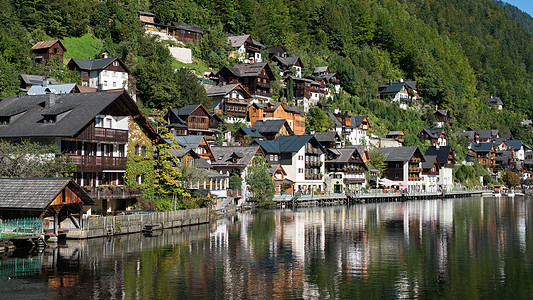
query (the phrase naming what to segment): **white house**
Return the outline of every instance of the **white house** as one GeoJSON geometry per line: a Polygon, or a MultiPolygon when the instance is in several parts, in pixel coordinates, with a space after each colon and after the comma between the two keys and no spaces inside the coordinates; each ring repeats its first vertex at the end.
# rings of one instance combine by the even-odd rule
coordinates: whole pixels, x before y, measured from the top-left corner
{"type": "Polygon", "coordinates": [[[87,86],[95,88],[101,91],[120,89],[128,89],[129,76],[131,72],[127,66],[117,57],[108,58],[106,57],[99,59],[81,60],[83,59],[73,59],[68,63],[69,68],[77,70],[80,72],[82,81],[82,86],[87,86]]]}

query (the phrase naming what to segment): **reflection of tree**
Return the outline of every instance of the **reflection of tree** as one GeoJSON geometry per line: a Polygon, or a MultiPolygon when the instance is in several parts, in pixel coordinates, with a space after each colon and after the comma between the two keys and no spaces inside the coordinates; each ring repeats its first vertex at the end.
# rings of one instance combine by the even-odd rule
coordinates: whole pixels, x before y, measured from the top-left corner
{"type": "Polygon", "coordinates": [[[268,250],[271,237],[272,237],[275,229],[274,211],[263,211],[258,213],[254,214],[254,218],[252,222],[248,225],[248,237],[251,242],[252,250],[258,258],[262,257],[268,250]]]}

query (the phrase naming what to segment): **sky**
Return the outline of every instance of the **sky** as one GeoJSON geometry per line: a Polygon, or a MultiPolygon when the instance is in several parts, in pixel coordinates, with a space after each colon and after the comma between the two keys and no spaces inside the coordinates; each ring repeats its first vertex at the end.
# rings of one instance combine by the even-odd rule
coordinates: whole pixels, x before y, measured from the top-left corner
{"type": "Polygon", "coordinates": [[[527,12],[530,16],[533,16],[533,0],[502,0],[517,7],[523,11],[527,12]]]}

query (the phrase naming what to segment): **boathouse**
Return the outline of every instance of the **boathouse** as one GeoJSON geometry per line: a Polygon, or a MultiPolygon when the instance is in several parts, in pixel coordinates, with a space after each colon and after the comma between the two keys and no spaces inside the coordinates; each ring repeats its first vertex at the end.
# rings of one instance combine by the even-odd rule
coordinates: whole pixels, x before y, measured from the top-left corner
{"type": "Polygon", "coordinates": [[[43,219],[43,229],[44,233],[53,233],[57,235],[61,229],[65,227],[70,228],[79,228],[83,212],[83,205],[94,205],[95,203],[92,199],[76,182],[69,178],[0,178],[0,218],[3,220],[21,218],[33,218],[37,217],[43,219]]]}

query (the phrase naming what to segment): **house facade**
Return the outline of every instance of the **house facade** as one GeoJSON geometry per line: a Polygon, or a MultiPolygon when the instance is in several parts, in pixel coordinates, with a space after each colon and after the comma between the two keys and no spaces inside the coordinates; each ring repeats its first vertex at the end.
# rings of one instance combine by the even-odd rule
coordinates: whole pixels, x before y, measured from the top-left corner
{"type": "Polygon", "coordinates": [[[417,147],[394,147],[390,148],[377,148],[373,150],[383,152],[385,159],[386,167],[383,173],[383,178],[389,180],[392,185],[403,187],[409,192],[422,191],[423,182],[422,173],[422,163],[425,162],[423,155],[417,147]]]}
{"type": "Polygon", "coordinates": [[[436,128],[424,129],[417,135],[419,139],[431,141],[430,142],[432,147],[433,146],[439,145],[442,146],[447,146],[448,144],[448,137],[446,131],[442,127],[440,128],[436,128]]]}
{"type": "Polygon", "coordinates": [[[44,41],[38,42],[32,47],[32,51],[35,55],[35,61],[38,63],[46,63],[51,60],[57,57],[63,62],[64,53],[67,51],[65,47],[60,40],[53,40],[49,41],[44,41]]]}
{"type": "Polygon", "coordinates": [[[420,101],[418,93],[418,85],[416,81],[404,81],[401,78],[400,81],[396,82],[389,81],[389,84],[384,84],[378,87],[378,94],[379,98],[385,100],[399,103],[401,109],[406,109],[411,106],[418,105],[420,101]]]}
{"type": "Polygon", "coordinates": [[[456,153],[451,146],[437,146],[428,147],[426,151],[426,155],[430,155],[437,156],[438,161],[439,165],[439,174],[437,180],[437,187],[441,190],[447,190],[452,188],[454,184],[453,181],[453,169],[456,163],[456,153]]]}
{"type": "Polygon", "coordinates": [[[130,71],[128,67],[117,57],[110,58],[105,58],[85,60],[79,59],[71,59],[68,65],[71,69],[79,71],[81,76],[82,86],[86,86],[96,88],[100,91],[123,89],[128,90],[130,71]]]}
{"type": "Polygon", "coordinates": [[[242,62],[247,64],[250,63],[259,63],[263,61],[262,59],[261,50],[264,46],[258,42],[253,39],[248,33],[243,35],[228,35],[228,41],[233,49],[229,56],[242,62]]]}
{"type": "Polygon", "coordinates": [[[281,119],[270,119],[268,120],[262,120],[256,121],[251,129],[255,129],[260,134],[261,134],[264,139],[269,140],[273,140],[280,136],[289,136],[294,134],[294,133],[289,124],[287,120],[281,119]]]}
{"type": "Polygon", "coordinates": [[[217,80],[217,85],[235,84],[240,83],[244,88],[253,98],[252,102],[265,103],[270,100],[271,92],[271,81],[276,80],[269,66],[266,62],[257,62],[259,63],[247,64],[238,64],[233,67],[225,66],[216,74],[217,80]]]}
{"type": "Polygon", "coordinates": [[[297,135],[301,135],[305,133],[305,112],[296,107],[290,106],[280,102],[271,102],[263,104],[257,103],[253,103],[249,108],[248,112],[248,116],[250,123],[253,128],[255,122],[259,121],[263,121],[275,119],[282,119],[287,120],[293,132],[297,135]]]}
{"type": "Polygon", "coordinates": [[[333,193],[351,193],[360,192],[368,183],[365,176],[365,172],[369,170],[360,154],[360,150],[356,148],[343,148],[341,149],[330,149],[328,152],[328,158],[325,163],[326,175],[325,179],[327,191],[333,193]]]}
{"type": "Polygon", "coordinates": [[[336,114],[329,113],[330,116],[334,121],[336,125],[336,131],[348,142],[353,145],[360,145],[368,143],[369,139],[367,135],[367,132],[370,127],[368,120],[365,116],[355,116],[349,115],[347,112],[343,114],[336,113],[336,114]]]}
{"type": "Polygon", "coordinates": [[[148,12],[138,11],[140,21],[144,25],[146,33],[158,36],[164,40],[174,40],[183,43],[195,43],[200,42],[203,36],[203,32],[202,27],[198,26],[174,22],[170,25],[160,24],[156,23],[154,19],[156,15],[148,12]]]}
{"type": "Polygon", "coordinates": [[[451,127],[453,127],[453,123],[451,114],[449,110],[447,109],[436,109],[433,114],[435,118],[437,127],[442,128],[446,124],[447,124],[451,127]]]}
{"type": "Polygon", "coordinates": [[[293,82],[293,91],[294,99],[298,106],[302,106],[304,108],[304,112],[308,113],[310,106],[316,106],[320,99],[325,95],[326,91],[326,87],[315,81],[310,79],[294,77],[295,76],[290,76],[285,80],[286,84],[289,80],[293,82]]]}
{"type": "Polygon", "coordinates": [[[167,127],[168,127],[173,135],[203,135],[210,141],[214,141],[220,132],[217,128],[222,120],[215,114],[212,115],[202,104],[191,104],[179,109],[170,108],[166,116],[168,123],[167,127]]]}
{"type": "Polygon", "coordinates": [[[208,96],[212,101],[215,113],[226,116],[225,122],[230,123],[236,123],[238,122],[245,123],[248,109],[251,102],[252,97],[241,84],[237,83],[238,84],[216,85],[204,85],[208,96]]]}

